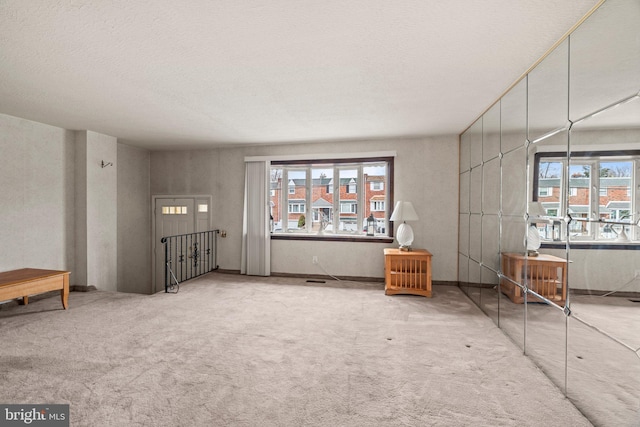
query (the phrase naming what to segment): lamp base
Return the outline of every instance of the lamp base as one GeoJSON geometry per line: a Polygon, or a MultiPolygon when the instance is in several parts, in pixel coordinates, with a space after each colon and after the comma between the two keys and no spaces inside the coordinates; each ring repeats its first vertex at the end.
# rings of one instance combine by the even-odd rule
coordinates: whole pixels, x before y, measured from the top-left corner
{"type": "Polygon", "coordinates": [[[405,222],[401,223],[397,230],[397,234],[396,238],[400,246],[400,251],[404,250],[409,251],[412,243],[414,239],[414,235],[411,227],[405,222]]]}
{"type": "Polygon", "coordinates": [[[399,249],[399,251],[412,251],[412,250],[411,246],[401,246],[397,249],[399,249]]]}

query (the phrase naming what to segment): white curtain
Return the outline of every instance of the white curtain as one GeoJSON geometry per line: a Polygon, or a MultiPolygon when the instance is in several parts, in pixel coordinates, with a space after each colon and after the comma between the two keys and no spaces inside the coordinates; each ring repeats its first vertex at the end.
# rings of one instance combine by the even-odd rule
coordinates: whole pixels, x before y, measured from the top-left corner
{"type": "Polygon", "coordinates": [[[266,161],[246,161],[243,230],[241,270],[241,274],[264,276],[270,276],[270,242],[268,186],[269,182],[269,171],[270,163],[266,161]]]}

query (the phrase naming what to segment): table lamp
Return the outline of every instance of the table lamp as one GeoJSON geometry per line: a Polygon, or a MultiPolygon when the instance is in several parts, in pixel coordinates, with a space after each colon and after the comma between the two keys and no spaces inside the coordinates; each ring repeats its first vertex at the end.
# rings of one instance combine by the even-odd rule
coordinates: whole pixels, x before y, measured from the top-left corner
{"type": "Polygon", "coordinates": [[[411,251],[411,245],[414,239],[413,231],[410,225],[405,222],[408,221],[415,221],[419,219],[415,210],[411,202],[398,201],[395,205],[393,212],[390,218],[391,221],[402,221],[397,230],[396,239],[400,245],[399,249],[402,251],[411,251]]]}

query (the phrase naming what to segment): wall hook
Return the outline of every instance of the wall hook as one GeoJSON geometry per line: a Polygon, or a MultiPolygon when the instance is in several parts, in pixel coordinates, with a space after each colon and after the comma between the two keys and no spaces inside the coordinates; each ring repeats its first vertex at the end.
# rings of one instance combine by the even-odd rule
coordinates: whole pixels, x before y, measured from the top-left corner
{"type": "Polygon", "coordinates": [[[101,166],[103,168],[104,168],[108,166],[113,166],[113,163],[111,162],[106,162],[103,160],[102,159],[101,166]]]}

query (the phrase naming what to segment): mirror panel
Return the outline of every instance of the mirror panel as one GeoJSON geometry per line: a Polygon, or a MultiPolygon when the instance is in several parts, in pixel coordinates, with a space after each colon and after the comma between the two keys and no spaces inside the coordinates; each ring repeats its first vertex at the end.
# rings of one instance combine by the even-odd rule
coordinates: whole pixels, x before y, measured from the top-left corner
{"type": "Polygon", "coordinates": [[[482,116],[470,127],[467,133],[469,133],[470,147],[470,164],[471,168],[473,168],[481,165],[482,161],[482,116]]]}
{"type": "Polygon", "coordinates": [[[523,147],[527,138],[527,78],[525,78],[517,84],[501,99],[500,103],[501,115],[500,119],[501,137],[501,153],[507,153],[515,149],[523,147]]]}
{"type": "Polygon", "coordinates": [[[497,157],[484,163],[482,170],[483,175],[482,180],[482,206],[481,210],[483,214],[499,215],[500,207],[500,193],[501,189],[500,172],[500,159],[497,157]]]}
{"type": "Polygon", "coordinates": [[[512,273],[509,268],[509,263],[505,261],[505,253],[524,254],[525,249],[524,242],[524,237],[526,230],[526,223],[523,216],[502,216],[501,220],[500,249],[502,253],[500,263],[499,306],[499,326],[524,350],[524,304],[515,302],[524,296],[525,290],[524,283],[521,276],[512,273]]]}
{"type": "Polygon", "coordinates": [[[498,215],[483,215],[482,220],[481,258],[482,264],[496,273],[500,270],[500,234],[499,230],[500,226],[498,215]]]}
{"type": "Polygon", "coordinates": [[[482,239],[482,216],[478,214],[470,214],[469,233],[470,237],[469,244],[469,257],[474,261],[478,263],[481,261],[482,239]]]}
{"type": "Polygon", "coordinates": [[[459,205],[460,213],[470,213],[470,171],[468,171],[460,174],[460,196],[459,205]]]}
{"type": "Polygon", "coordinates": [[[470,173],[470,212],[474,214],[480,214],[482,210],[482,196],[483,192],[482,179],[483,170],[482,166],[473,167],[470,173]]]}
{"type": "Polygon", "coordinates": [[[486,162],[490,160],[498,158],[500,151],[500,102],[498,102],[488,110],[483,116],[483,161],[486,162]]]}
{"type": "Polygon", "coordinates": [[[470,214],[459,214],[459,247],[458,274],[459,285],[463,292],[468,293],[468,289],[469,277],[468,273],[469,255],[469,242],[470,236],[469,232],[470,214]]]}
{"type": "MultiPolygon", "coordinates": [[[[520,349],[524,351],[525,309],[525,305],[513,303],[503,291],[497,292],[498,302],[498,307],[499,311],[498,316],[499,327],[507,334],[520,349]]],[[[502,288],[505,279],[501,279],[499,288],[502,288]]]]}
{"type": "Polygon", "coordinates": [[[460,138],[460,153],[459,157],[460,167],[460,173],[462,173],[470,170],[470,143],[471,139],[470,134],[471,136],[470,130],[468,130],[462,134],[460,138]]]}
{"type": "Polygon", "coordinates": [[[469,257],[470,226],[470,214],[459,214],[459,243],[458,245],[459,249],[459,253],[465,256],[469,257]]]}
{"type": "Polygon", "coordinates": [[[597,115],[591,115],[573,125],[570,134],[569,170],[570,206],[575,222],[569,229],[569,254],[571,263],[569,282],[572,317],[568,363],[569,377],[569,398],[598,425],[632,425],[640,420],[638,396],[640,396],[640,360],[636,352],[640,347],[638,304],[632,301],[640,300],[640,278],[635,274],[640,263],[640,232],[636,224],[640,218],[640,189],[638,185],[640,157],[640,98],[636,96],[622,104],[601,110],[597,115]],[[601,410],[605,404],[608,409],[614,418],[607,417],[601,410]],[[594,402],[593,394],[600,394],[599,402],[594,402]]]}
{"type": "MultiPolygon", "coordinates": [[[[579,311],[592,311],[588,301],[584,307],[568,319],[567,396],[576,406],[594,425],[609,426],[639,426],[640,418],[638,397],[640,392],[639,387],[640,370],[639,355],[625,345],[603,335],[591,326],[580,320],[579,311]]],[[[623,321],[628,317],[621,317],[616,313],[608,313],[610,322],[623,321]]],[[[638,349],[637,322],[632,322],[634,329],[632,344],[638,349]]],[[[633,307],[634,316],[637,320],[637,307],[633,307]]],[[[600,306],[601,302],[597,301],[594,306],[600,306]]]]}
{"type": "Polygon", "coordinates": [[[469,262],[469,258],[463,254],[459,254],[458,265],[458,271],[460,287],[462,291],[466,293],[468,292],[469,272],[469,267],[468,269],[469,262]]]}
{"type": "Polygon", "coordinates": [[[568,127],[568,50],[569,44],[567,39],[553,51],[534,69],[528,74],[528,90],[527,94],[528,106],[528,140],[533,141],[549,133],[568,127]]]}
{"type": "Polygon", "coordinates": [[[562,310],[555,306],[541,302],[530,302],[539,301],[534,294],[528,293],[526,311],[527,321],[526,328],[526,353],[561,390],[565,392],[565,354],[567,334],[566,317],[562,310]]]}
{"type": "Polygon", "coordinates": [[[501,196],[502,214],[512,216],[524,216],[526,212],[526,195],[527,187],[526,164],[527,164],[526,157],[527,152],[523,144],[522,147],[504,154],[502,159],[501,168],[501,185],[502,191],[501,196]]]}
{"type": "Polygon", "coordinates": [[[474,260],[470,259],[469,264],[469,285],[467,290],[467,294],[474,303],[479,306],[480,304],[480,295],[481,273],[481,268],[479,263],[474,260]]]}
{"type": "Polygon", "coordinates": [[[470,219],[470,231],[469,254],[470,261],[469,268],[469,283],[468,296],[478,305],[480,301],[481,271],[480,273],[480,268],[482,245],[482,216],[478,214],[471,214],[470,219]]]}
{"type": "Polygon", "coordinates": [[[638,23],[640,15],[640,3],[636,0],[618,0],[606,2],[588,19],[570,35],[570,84],[570,119],[575,121],[628,97],[637,94],[640,88],[638,77],[640,73],[640,27],[638,23]]]}
{"type": "Polygon", "coordinates": [[[482,266],[481,274],[482,286],[480,292],[480,302],[479,306],[484,313],[491,318],[497,326],[499,322],[498,318],[499,314],[498,278],[497,272],[490,269],[485,266],[482,266]]]}

